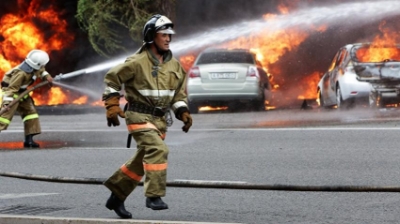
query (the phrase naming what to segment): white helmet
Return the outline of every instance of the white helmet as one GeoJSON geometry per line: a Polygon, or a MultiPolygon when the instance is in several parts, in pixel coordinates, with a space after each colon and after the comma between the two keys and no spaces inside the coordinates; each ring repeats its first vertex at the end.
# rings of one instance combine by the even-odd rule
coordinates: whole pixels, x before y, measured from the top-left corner
{"type": "Polygon", "coordinates": [[[38,70],[49,62],[49,55],[45,52],[41,50],[33,50],[29,52],[25,60],[26,63],[33,68],[33,69],[38,70]]]}
{"type": "Polygon", "coordinates": [[[146,43],[152,43],[156,34],[156,33],[175,34],[175,32],[173,29],[174,25],[170,19],[169,19],[165,16],[158,14],[157,15],[153,15],[146,23],[144,26],[142,33],[143,37],[143,41],[146,43]]]}

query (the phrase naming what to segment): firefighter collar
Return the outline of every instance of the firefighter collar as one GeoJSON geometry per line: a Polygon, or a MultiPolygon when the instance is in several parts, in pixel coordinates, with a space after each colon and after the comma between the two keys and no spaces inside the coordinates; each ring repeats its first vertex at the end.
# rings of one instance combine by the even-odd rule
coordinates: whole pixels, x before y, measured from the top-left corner
{"type": "Polygon", "coordinates": [[[25,72],[27,73],[31,73],[35,70],[30,66],[24,61],[25,62],[23,62],[19,65],[19,69],[20,69],[25,72]]]}
{"type": "MultiPolygon", "coordinates": [[[[153,63],[153,64],[158,65],[160,63],[156,56],[153,53],[149,48],[145,49],[147,50],[148,55],[150,59],[153,63]]],[[[164,60],[164,64],[165,63],[171,60],[172,58],[172,52],[169,50],[165,52],[163,56],[164,60]]]]}

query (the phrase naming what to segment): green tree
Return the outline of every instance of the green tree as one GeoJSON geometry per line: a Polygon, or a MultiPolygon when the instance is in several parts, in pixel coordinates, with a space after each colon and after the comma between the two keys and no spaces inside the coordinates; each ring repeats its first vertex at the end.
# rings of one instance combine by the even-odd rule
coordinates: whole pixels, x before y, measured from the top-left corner
{"type": "Polygon", "coordinates": [[[117,52],[121,51],[127,51],[126,47],[123,43],[124,38],[129,38],[138,43],[142,42],[142,36],[141,34],[143,26],[150,17],[155,14],[163,14],[173,20],[175,17],[175,10],[176,0],[79,0],[78,2],[76,18],[77,18],[79,25],[88,35],[89,40],[94,50],[101,55],[108,57],[117,52]]]}

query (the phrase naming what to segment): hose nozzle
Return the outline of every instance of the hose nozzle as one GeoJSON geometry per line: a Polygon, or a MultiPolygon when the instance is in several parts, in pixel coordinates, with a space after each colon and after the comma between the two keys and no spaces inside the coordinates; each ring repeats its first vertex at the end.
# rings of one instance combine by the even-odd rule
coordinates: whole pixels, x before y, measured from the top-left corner
{"type": "Polygon", "coordinates": [[[61,76],[63,75],[61,72],[60,74],[55,76],[53,79],[54,82],[60,82],[62,78],[61,76]]]}

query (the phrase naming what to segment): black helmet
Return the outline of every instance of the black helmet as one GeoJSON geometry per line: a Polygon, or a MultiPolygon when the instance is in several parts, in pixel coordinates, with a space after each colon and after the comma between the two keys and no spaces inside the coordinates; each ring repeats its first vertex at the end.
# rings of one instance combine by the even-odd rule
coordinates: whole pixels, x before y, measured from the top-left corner
{"type": "Polygon", "coordinates": [[[153,15],[146,23],[144,26],[142,33],[143,37],[143,41],[146,43],[152,43],[157,32],[162,33],[171,34],[175,34],[175,32],[172,28],[174,27],[174,25],[170,19],[169,19],[165,16],[157,14],[158,15],[153,15]]]}

